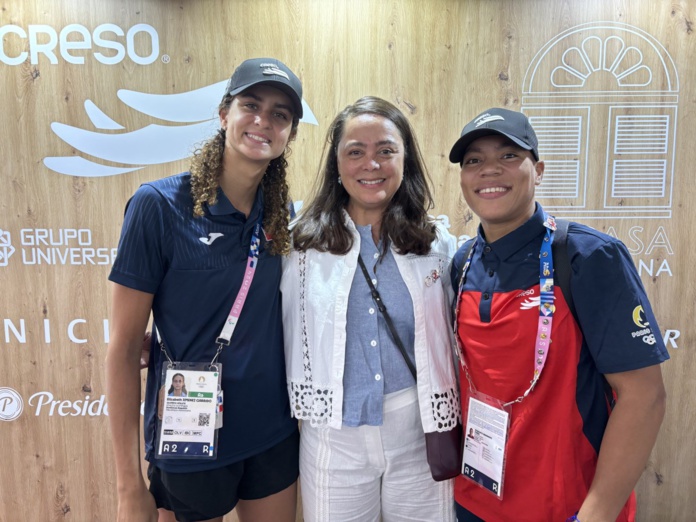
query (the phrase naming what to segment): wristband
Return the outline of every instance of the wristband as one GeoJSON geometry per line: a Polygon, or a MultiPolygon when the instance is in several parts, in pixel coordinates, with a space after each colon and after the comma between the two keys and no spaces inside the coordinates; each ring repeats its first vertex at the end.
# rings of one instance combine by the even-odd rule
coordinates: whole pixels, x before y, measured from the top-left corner
{"type": "Polygon", "coordinates": [[[566,522],[581,522],[579,518],[577,516],[577,511],[574,515],[568,518],[567,518],[566,522]]]}

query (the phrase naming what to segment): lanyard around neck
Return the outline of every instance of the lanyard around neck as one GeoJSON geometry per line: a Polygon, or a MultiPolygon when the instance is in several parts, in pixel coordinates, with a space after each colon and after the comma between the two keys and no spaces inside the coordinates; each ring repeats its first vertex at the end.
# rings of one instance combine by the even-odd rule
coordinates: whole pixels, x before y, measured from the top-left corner
{"type": "MultiPolygon", "coordinates": [[[[244,305],[257,268],[260,246],[260,239],[262,227],[263,213],[261,213],[253,231],[248,254],[247,262],[241,286],[238,292],[232,307],[220,333],[216,340],[217,350],[210,364],[214,365],[224,347],[229,345],[232,336],[235,330],[244,305]]],[[[164,347],[164,343],[160,336],[160,346],[170,364],[174,363],[164,347]]]]}
{"type": "Polygon", "coordinates": [[[260,243],[262,216],[260,216],[255,226],[251,239],[246,267],[241,286],[236,297],[233,305],[221,331],[216,341],[218,345],[218,350],[215,357],[216,358],[225,346],[228,346],[238,323],[241,312],[248,295],[251,284],[253,280],[258,262],[260,243]]]}
{"type": "MultiPolygon", "coordinates": [[[[535,339],[534,362],[534,373],[529,388],[518,398],[505,404],[505,406],[520,402],[529,395],[537,383],[545,366],[551,341],[551,333],[555,308],[554,303],[553,256],[551,247],[556,227],[555,219],[544,212],[544,218],[545,235],[541,245],[539,257],[540,261],[539,272],[540,299],[537,334],[535,339]]],[[[463,267],[458,289],[457,304],[455,312],[454,331],[457,343],[457,354],[468,381],[471,390],[476,390],[464,358],[460,339],[458,333],[458,321],[462,296],[467,274],[471,264],[478,242],[478,237],[473,244],[463,267]]]]}

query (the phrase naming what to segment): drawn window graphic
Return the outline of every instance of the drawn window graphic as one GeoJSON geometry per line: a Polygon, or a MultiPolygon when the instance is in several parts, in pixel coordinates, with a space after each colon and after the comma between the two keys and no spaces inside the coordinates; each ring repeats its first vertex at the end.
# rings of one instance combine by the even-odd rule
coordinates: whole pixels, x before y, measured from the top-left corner
{"type": "Polygon", "coordinates": [[[527,114],[538,135],[540,156],[546,163],[544,181],[536,193],[546,208],[562,217],[601,218],[671,218],[679,82],[674,62],[664,47],[653,37],[639,28],[617,22],[595,22],[574,27],[554,37],[541,48],[528,67],[523,84],[522,111],[527,114]]]}
{"type": "Polygon", "coordinates": [[[540,156],[545,162],[544,182],[538,188],[536,193],[538,198],[542,199],[553,198],[564,202],[563,206],[582,206],[585,198],[584,174],[586,166],[586,140],[582,138],[586,131],[587,111],[583,108],[567,112],[565,116],[550,115],[548,110],[537,110],[525,111],[531,122],[539,139],[539,150],[540,156]]]}

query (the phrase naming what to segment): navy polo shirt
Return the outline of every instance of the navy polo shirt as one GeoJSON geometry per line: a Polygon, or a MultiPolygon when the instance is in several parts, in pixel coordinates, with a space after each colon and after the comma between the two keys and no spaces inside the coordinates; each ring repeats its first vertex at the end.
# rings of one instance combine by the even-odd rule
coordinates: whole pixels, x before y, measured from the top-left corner
{"type": "MultiPolygon", "coordinates": [[[[594,475],[599,450],[614,398],[603,374],[623,372],[658,364],[668,358],[657,323],[630,255],[625,246],[618,240],[581,224],[569,223],[567,245],[570,262],[570,287],[577,314],[577,321],[570,311],[559,287],[554,287],[555,311],[547,362],[536,388],[521,402],[513,405],[506,454],[504,497],[502,502],[491,503],[489,494],[461,476],[455,481],[455,500],[468,511],[485,520],[561,520],[579,509],[594,475]]],[[[515,400],[528,388],[533,375],[539,304],[539,252],[545,232],[543,209],[537,205],[534,215],[521,227],[492,243],[487,243],[481,229],[461,298],[457,323],[462,349],[473,383],[478,390],[505,402],[515,400]]],[[[452,284],[458,286],[465,250],[464,246],[454,257],[452,284]]],[[[466,375],[460,371],[464,409],[467,405],[466,375]]]]}
{"type": "MultiPolygon", "coordinates": [[[[108,279],[124,286],[153,294],[153,317],[172,360],[192,362],[212,361],[217,348],[215,343],[240,288],[247,261],[253,229],[263,210],[263,193],[259,187],[249,218],[234,208],[222,191],[218,190],[218,203],[205,207],[204,217],[194,218],[189,174],[185,173],[142,185],[128,203],[116,260],[108,279]]],[[[161,384],[161,364],[166,358],[153,343],[148,368],[145,407],[145,431],[146,459],[168,472],[187,472],[218,468],[264,451],[291,435],[297,425],[290,415],[286,384],[279,288],[282,258],[270,255],[262,236],[257,270],[230,344],[220,354],[224,399],[223,428],[218,431],[218,458],[212,461],[155,459],[157,394],[161,384]]]]}

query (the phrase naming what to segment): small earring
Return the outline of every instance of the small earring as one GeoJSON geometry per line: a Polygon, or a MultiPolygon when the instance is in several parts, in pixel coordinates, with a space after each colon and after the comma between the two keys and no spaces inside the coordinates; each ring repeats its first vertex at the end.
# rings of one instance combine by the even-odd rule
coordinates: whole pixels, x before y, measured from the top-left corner
{"type": "Polygon", "coordinates": [[[338,176],[338,184],[341,185],[342,185],[342,180],[340,176],[338,176]]]}

